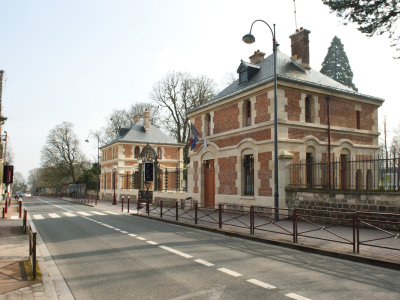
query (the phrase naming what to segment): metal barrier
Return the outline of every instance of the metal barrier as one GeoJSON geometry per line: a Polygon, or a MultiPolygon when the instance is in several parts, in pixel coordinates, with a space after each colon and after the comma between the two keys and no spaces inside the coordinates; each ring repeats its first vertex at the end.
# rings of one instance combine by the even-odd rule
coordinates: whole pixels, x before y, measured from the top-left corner
{"type": "Polygon", "coordinates": [[[276,234],[290,236],[294,244],[300,240],[307,238],[352,246],[353,253],[360,253],[360,245],[395,250],[400,250],[400,248],[391,247],[387,245],[377,245],[377,241],[400,238],[400,232],[394,233],[382,227],[395,224],[400,230],[400,214],[389,214],[369,212],[350,212],[326,211],[307,209],[290,209],[256,206],[242,206],[238,209],[230,207],[226,204],[203,204],[195,203],[194,207],[180,208],[178,201],[162,200],[152,205],[148,199],[145,206],[138,207],[137,214],[153,215],[162,218],[171,218],[177,221],[182,220],[197,223],[201,222],[218,225],[219,229],[233,227],[249,230],[250,234],[276,234]],[[362,234],[360,230],[361,226],[374,229],[387,236],[361,239],[362,234]],[[349,227],[353,230],[340,232],[340,226],[349,227]],[[390,220],[384,221],[380,216],[390,220]]]}
{"type": "Polygon", "coordinates": [[[32,223],[34,222],[29,222],[30,231],[29,242],[29,256],[31,263],[33,278],[34,279],[36,279],[36,243],[37,231],[35,225],[32,223]]]}

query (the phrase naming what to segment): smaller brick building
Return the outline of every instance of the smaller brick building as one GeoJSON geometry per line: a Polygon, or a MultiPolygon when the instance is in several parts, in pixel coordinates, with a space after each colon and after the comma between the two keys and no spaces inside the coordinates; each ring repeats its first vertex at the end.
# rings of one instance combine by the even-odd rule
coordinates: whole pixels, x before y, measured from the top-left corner
{"type": "MultiPolygon", "coordinates": [[[[137,199],[139,188],[139,168],[138,159],[143,149],[147,144],[151,146],[157,154],[157,160],[159,164],[159,171],[154,177],[157,182],[151,185],[150,189],[153,193],[154,198],[160,197],[169,198],[182,198],[176,190],[176,186],[178,183],[178,189],[182,191],[183,178],[182,174],[183,168],[183,147],[186,145],[178,143],[149,122],[150,112],[146,110],[142,117],[138,114],[134,120],[134,124],[130,126],[125,126],[120,129],[120,136],[115,139],[105,146],[101,148],[102,153],[101,172],[100,197],[102,199],[112,200],[114,191],[114,175],[115,177],[115,189],[118,201],[121,195],[129,196],[133,199],[137,199]],[[176,173],[177,169],[179,173],[179,181],[176,181],[176,173]]],[[[143,166],[142,164],[141,185],[140,189],[144,191],[143,178],[143,166]]]]}
{"type": "Polygon", "coordinates": [[[330,126],[331,154],[335,161],[352,160],[375,155],[378,151],[378,108],[383,104],[383,99],[358,93],[315,70],[310,67],[309,40],[310,31],[302,28],[289,37],[291,41],[292,55],[288,56],[277,50],[277,116],[274,116],[274,81],[273,70],[274,62],[272,54],[265,58],[265,53],[256,50],[250,58],[250,62],[241,61],[237,71],[239,78],[208,102],[187,112],[188,117],[202,136],[207,135],[208,151],[205,150],[202,143],[198,143],[194,150],[190,152],[190,167],[188,171],[188,192],[193,199],[203,203],[231,203],[235,204],[273,206],[274,184],[274,119],[277,118],[278,128],[278,154],[281,158],[279,165],[279,207],[285,207],[285,165],[292,159],[308,161],[326,161],[328,157],[328,130],[327,105],[330,98],[330,126]]]}

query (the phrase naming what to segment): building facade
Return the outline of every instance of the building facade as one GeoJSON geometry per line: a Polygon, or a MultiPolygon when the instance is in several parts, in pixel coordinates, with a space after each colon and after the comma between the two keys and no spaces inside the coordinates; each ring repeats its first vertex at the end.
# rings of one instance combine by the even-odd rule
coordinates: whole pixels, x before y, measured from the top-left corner
{"type": "Polygon", "coordinates": [[[287,181],[286,167],[291,160],[328,161],[328,127],[330,127],[330,154],[337,160],[357,159],[374,155],[378,152],[378,108],[383,104],[383,99],[358,93],[311,68],[309,64],[309,31],[302,28],[290,36],[292,52],[291,57],[277,50],[277,116],[274,115],[274,97],[273,54],[265,58],[265,53],[257,51],[250,57],[250,62],[241,61],[238,70],[238,79],[208,102],[187,112],[188,116],[201,136],[207,136],[208,149],[206,151],[202,143],[197,144],[194,150],[190,152],[190,167],[188,171],[188,193],[201,203],[227,203],[249,205],[274,206],[274,119],[277,118],[278,127],[279,183],[279,207],[285,207],[285,188],[287,181]],[[330,117],[328,120],[328,100],[330,107],[330,117]]]}
{"type": "Polygon", "coordinates": [[[183,150],[184,144],[180,144],[149,123],[150,112],[146,110],[142,116],[136,115],[133,126],[125,126],[120,129],[120,136],[115,139],[105,146],[101,148],[102,154],[100,185],[100,199],[112,200],[115,192],[117,200],[119,202],[122,196],[130,196],[131,199],[138,199],[139,189],[143,192],[146,188],[144,184],[143,176],[144,168],[143,163],[146,160],[140,157],[144,148],[149,149],[156,159],[158,164],[154,171],[154,181],[149,188],[153,199],[159,197],[181,199],[180,195],[185,187],[185,183],[183,180],[183,150]],[[144,161],[139,165],[140,160],[144,161]]]}

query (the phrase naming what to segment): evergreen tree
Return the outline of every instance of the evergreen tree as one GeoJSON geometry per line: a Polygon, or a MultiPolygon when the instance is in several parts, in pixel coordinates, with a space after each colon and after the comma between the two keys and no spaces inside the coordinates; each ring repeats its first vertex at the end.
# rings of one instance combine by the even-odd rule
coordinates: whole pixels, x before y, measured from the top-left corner
{"type": "Polygon", "coordinates": [[[348,58],[344,50],[344,47],[339,38],[335,36],[332,41],[327,54],[322,65],[320,72],[324,74],[342,84],[349,87],[358,92],[358,90],[352,81],[353,77],[353,73],[350,66],[348,58]]]}

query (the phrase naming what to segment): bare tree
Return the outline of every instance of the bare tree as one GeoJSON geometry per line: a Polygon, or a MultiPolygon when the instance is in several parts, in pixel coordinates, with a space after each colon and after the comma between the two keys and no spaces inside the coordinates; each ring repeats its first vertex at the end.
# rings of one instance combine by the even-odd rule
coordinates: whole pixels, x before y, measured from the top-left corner
{"type": "MultiPolygon", "coordinates": [[[[186,116],[186,111],[205,103],[211,99],[215,95],[216,85],[215,81],[205,76],[194,77],[188,73],[176,72],[173,71],[168,73],[156,83],[154,84],[149,97],[158,104],[163,109],[163,116],[162,120],[164,127],[177,142],[187,144],[189,137],[189,120],[186,116]]],[[[186,146],[184,150],[184,158],[186,164],[188,161],[188,147],[186,146]]]]}
{"type": "Polygon", "coordinates": [[[228,71],[230,72],[226,72],[224,76],[220,79],[219,88],[221,90],[225,89],[227,87],[238,79],[238,74],[232,71],[228,71]]]}
{"type": "Polygon", "coordinates": [[[31,193],[34,194],[37,190],[37,189],[41,187],[41,169],[39,168],[36,168],[29,170],[28,180],[28,184],[30,188],[31,193]]]}
{"type": "Polygon", "coordinates": [[[109,115],[106,118],[107,125],[101,129],[98,133],[100,137],[100,142],[104,145],[108,143],[114,139],[119,136],[120,129],[124,126],[129,126],[133,125],[135,116],[138,115],[142,115],[147,108],[150,112],[150,123],[155,126],[160,128],[160,120],[159,118],[160,110],[159,106],[151,103],[143,102],[139,102],[134,104],[133,104],[127,109],[115,110],[109,115]]]}
{"type": "Polygon", "coordinates": [[[14,172],[13,182],[12,187],[12,194],[15,195],[17,191],[22,191],[20,192],[25,193],[27,188],[27,186],[24,178],[21,172],[14,172]]]}
{"type": "Polygon", "coordinates": [[[80,142],[73,130],[73,124],[69,122],[63,122],[63,123],[54,127],[47,136],[46,143],[41,152],[41,163],[45,170],[50,170],[52,174],[47,174],[51,177],[55,177],[54,171],[58,170],[60,178],[67,177],[74,182],[75,182],[77,178],[85,167],[85,158],[80,149],[80,142]]]}

